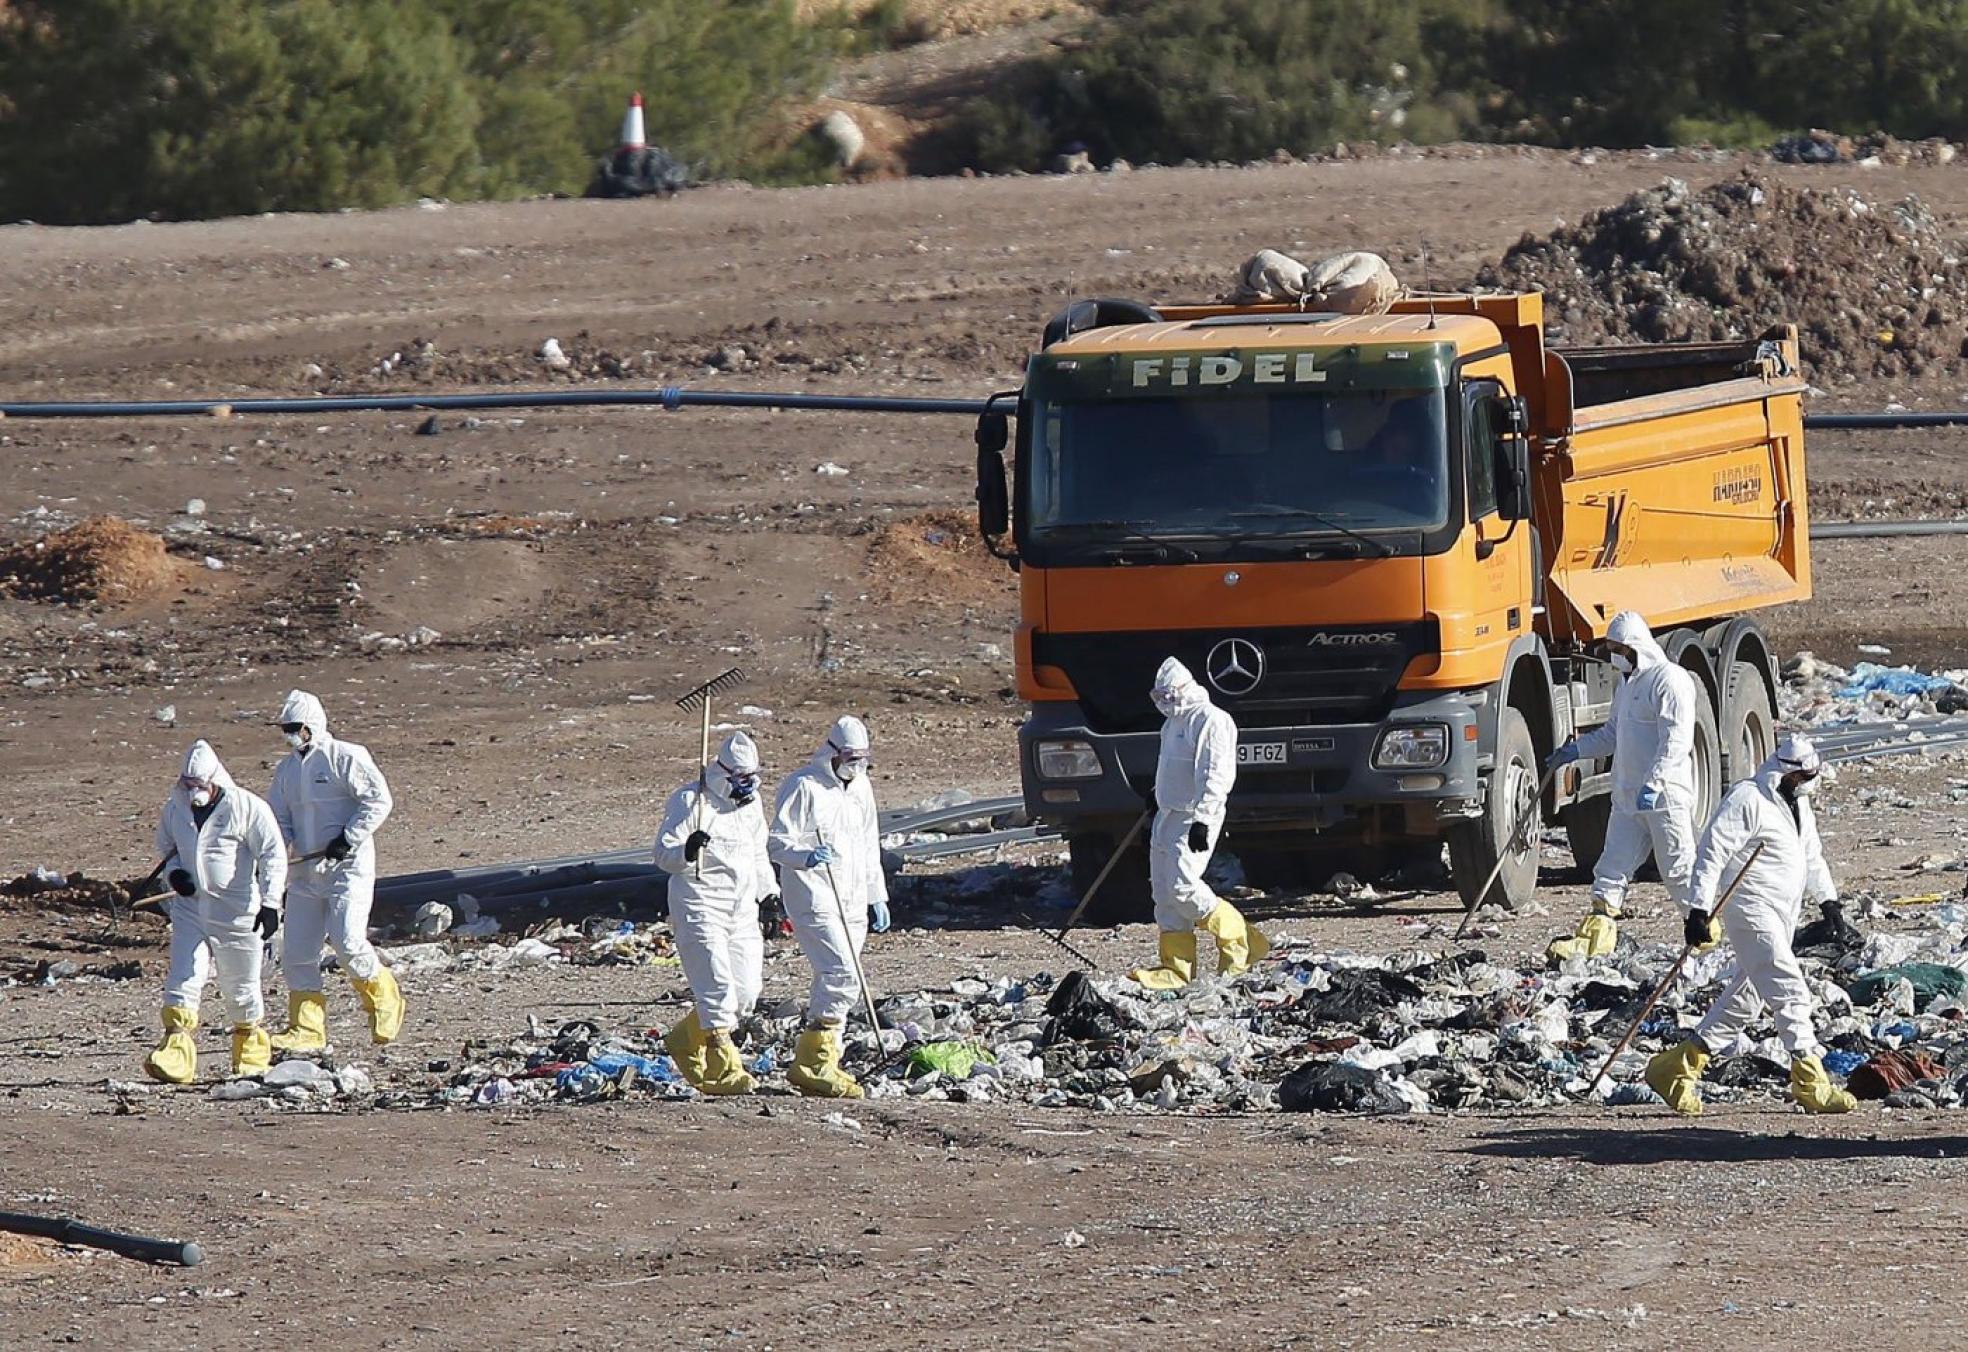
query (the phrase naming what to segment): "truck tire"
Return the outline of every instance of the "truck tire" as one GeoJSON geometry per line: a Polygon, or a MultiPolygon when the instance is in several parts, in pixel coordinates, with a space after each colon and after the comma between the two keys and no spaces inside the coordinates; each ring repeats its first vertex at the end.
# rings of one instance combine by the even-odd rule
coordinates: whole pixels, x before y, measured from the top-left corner
{"type": "Polygon", "coordinates": [[[1713,815],[1723,793],[1723,744],[1719,735],[1717,711],[1706,698],[1697,700],[1697,712],[1692,760],[1695,774],[1696,804],[1693,819],[1693,829],[1698,838],[1713,815]]]}
{"type": "MultiPolygon", "coordinates": [[[[1481,816],[1452,826],[1446,833],[1455,884],[1465,907],[1473,905],[1526,811],[1535,814],[1541,810],[1537,791],[1540,777],[1536,751],[1526,720],[1518,709],[1505,708],[1499,720],[1496,761],[1481,816]]],[[[1531,899],[1537,880],[1541,838],[1540,826],[1532,825],[1526,843],[1508,859],[1490,893],[1490,899],[1514,911],[1531,899]]]]}
{"type": "MultiPolygon", "coordinates": [[[[1146,921],[1153,919],[1153,905],[1149,887],[1148,856],[1144,829],[1095,894],[1082,917],[1081,924],[1103,926],[1146,921]]],[[[1071,880],[1076,899],[1084,896],[1105,866],[1126,826],[1117,831],[1081,831],[1068,836],[1071,880]]]]}
{"type": "Polygon", "coordinates": [[[1737,659],[1730,665],[1724,680],[1719,732],[1724,787],[1751,777],[1775,749],[1776,719],[1769,692],[1755,664],[1737,659]]]}

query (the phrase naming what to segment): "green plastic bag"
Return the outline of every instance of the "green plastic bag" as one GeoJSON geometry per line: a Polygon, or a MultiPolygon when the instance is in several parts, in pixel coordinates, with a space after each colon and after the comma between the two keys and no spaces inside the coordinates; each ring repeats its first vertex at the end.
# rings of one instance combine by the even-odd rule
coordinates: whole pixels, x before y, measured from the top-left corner
{"type": "Polygon", "coordinates": [[[940,1070],[947,1078],[960,1080],[968,1078],[978,1063],[995,1064],[995,1057],[986,1049],[972,1043],[953,1040],[922,1044],[912,1049],[908,1058],[912,1075],[940,1070]]]}
{"type": "Polygon", "coordinates": [[[1916,1012],[1923,1012],[1938,999],[1959,997],[1968,987],[1968,974],[1954,967],[1928,963],[1912,963],[1876,970],[1857,978],[1847,989],[1855,1005],[1862,1006],[1873,1004],[1897,982],[1904,979],[1912,984],[1916,1012]]]}

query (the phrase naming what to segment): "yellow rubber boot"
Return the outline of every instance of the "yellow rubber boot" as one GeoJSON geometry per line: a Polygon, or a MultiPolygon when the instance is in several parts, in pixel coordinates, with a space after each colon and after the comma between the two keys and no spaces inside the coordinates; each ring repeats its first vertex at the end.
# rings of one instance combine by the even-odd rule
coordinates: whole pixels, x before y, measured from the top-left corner
{"type": "Polygon", "coordinates": [[[1269,954],[1271,947],[1268,938],[1228,902],[1220,900],[1202,923],[1202,927],[1216,938],[1218,949],[1218,972],[1222,975],[1235,975],[1245,972],[1269,954]]]}
{"type": "Polygon", "coordinates": [[[272,1049],[268,1033],[261,1023],[235,1025],[232,1031],[231,1068],[234,1075],[261,1075],[270,1068],[272,1049]]]}
{"type": "Polygon", "coordinates": [[[1150,990],[1174,990],[1187,986],[1193,977],[1197,950],[1197,939],[1193,930],[1182,931],[1162,930],[1159,939],[1159,966],[1152,968],[1136,969],[1130,973],[1131,978],[1150,990]]]}
{"type": "Polygon", "coordinates": [[[283,1032],[273,1035],[270,1041],[271,1049],[280,1052],[306,1052],[322,1050],[327,1046],[325,997],[318,991],[290,991],[288,998],[288,1026],[283,1032]]]}
{"type": "Polygon", "coordinates": [[[664,1038],[664,1045],[684,1078],[692,1087],[703,1090],[706,1082],[706,1042],[697,1011],[693,1009],[686,1017],[675,1024],[664,1038]]]}
{"type": "Polygon", "coordinates": [[[400,1034],[405,1012],[405,1003],[393,974],[387,966],[379,966],[376,976],[368,980],[352,979],[352,983],[364,1008],[369,1013],[373,1044],[380,1046],[393,1042],[400,1034]]]}
{"type": "Polygon", "coordinates": [[[1604,903],[1595,902],[1593,911],[1582,920],[1574,936],[1555,940],[1548,946],[1547,957],[1554,962],[1561,962],[1574,957],[1600,957],[1612,952],[1617,940],[1617,913],[1608,909],[1604,903]]]}
{"type": "Polygon", "coordinates": [[[858,1082],[840,1068],[841,1038],[839,1025],[824,1025],[804,1030],[797,1041],[794,1058],[787,1071],[788,1081],[801,1093],[809,1096],[833,1098],[862,1098],[863,1092],[858,1082]]]}
{"type": "Polygon", "coordinates": [[[195,1080],[197,1073],[197,1054],[192,1034],[198,1024],[195,1013],[180,1006],[165,1006],[160,1014],[165,1036],[157,1048],[146,1057],[144,1068],[151,1078],[165,1083],[188,1084],[195,1080]]]}
{"type": "Polygon", "coordinates": [[[1685,1116],[1699,1116],[1704,1108],[1698,1092],[1698,1084],[1710,1060],[1710,1054],[1698,1040],[1689,1039],[1651,1058],[1646,1067],[1645,1078],[1648,1085],[1673,1110],[1685,1116]]]}
{"type": "Polygon", "coordinates": [[[714,1095],[748,1095],[756,1089],[756,1081],[745,1069],[730,1032],[713,1028],[704,1034],[704,1082],[698,1086],[704,1093],[714,1095]]]}
{"type": "Polygon", "coordinates": [[[1791,1075],[1792,1095],[1796,1102],[1808,1112],[1816,1114],[1835,1114],[1853,1111],[1858,1106],[1856,1098],[1848,1091],[1833,1086],[1819,1057],[1796,1056],[1792,1058],[1791,1075]]]}

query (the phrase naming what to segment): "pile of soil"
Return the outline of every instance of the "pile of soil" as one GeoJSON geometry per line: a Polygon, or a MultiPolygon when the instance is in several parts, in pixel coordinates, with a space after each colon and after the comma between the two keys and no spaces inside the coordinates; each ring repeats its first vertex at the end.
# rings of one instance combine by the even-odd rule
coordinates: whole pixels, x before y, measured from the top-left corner
{"type": "Polygon", "coordinates": [[[0,553],[0,594],[72,605],[127,602],[144,599],[170,586],[180,576],[180,566],[168,556],[163,539],[113,516],[88,518],[74,526],[0,553]]]}
{"type": "Polygon", "coordinates": [[[1963,330],[1968,308],[1960,245],[1915,196],[1884,207],[1847,188],[1799,189],[1748,172],[1696,193],[1674,178],[1543,238],[1527,235],[1477,278],[1479,287],[1546,292],[1547,326],[1553,340],[1576,344],[1742,339],[1785,321],[1799,325],[1807,374],[1822,381],[1901,377],[1961,369],[1964,355],[1963,330]]]}
{"type": "Polygon", "coordinates": [[[1015,578],[1005,563],[992,557],[983,545],[973,515],[953,510],[938,509],[889,523],[878,531],[868,553],[875,590],[886,600],[974,605],[998,603],[1015,595],[1015,578]]]}

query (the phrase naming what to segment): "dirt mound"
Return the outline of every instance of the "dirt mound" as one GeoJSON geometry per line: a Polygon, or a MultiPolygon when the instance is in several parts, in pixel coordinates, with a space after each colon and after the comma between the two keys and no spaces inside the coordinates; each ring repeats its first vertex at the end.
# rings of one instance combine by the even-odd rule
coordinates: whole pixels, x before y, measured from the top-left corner
{"type": "Polygon", "coordinates": [[[166,588],[181,576],[180,565],[169,557],[162,538],[110,515],[93,518],[0,553],[0,593],[26,599],[53,601],[64,604],[120,603],[144,599],[166,588]]]}
{"type": "Polygon", "coordinates": [[[875,590],[886,601],[902,600],[970,605],[998,603],[1015,594],[1014,577],[1004,563],[990,556],[979,537],[974,516],[948,509],[927,512],[891,523],[879,529],[869,551],[869,567],[875,578],[875,590]]]}
{"type": "Polygon", "coordinates": [[[1545,291],[1548,327],[1553,339],[1571,343],[1745,339],[1783,321],[1799,325],[1807,373],[1818,379],[1893,378],[1962,367],[1964,314],[1968,314],[1959,241],[1945,231],[1916,196],[1884,207],[1847,188],[1799,189],[1747,172],[1697,193],[1673,179],[1542,238],[1529,235],[1477,275],[1479,287],[1545,291]]]}
{"type": "Polygon", "coordinates": [[[61,1249],[51,1240],[8,1233],[0,1233],[0,1278],[36,1276],[58,1267],[62,1259],[61,1249]]]}

